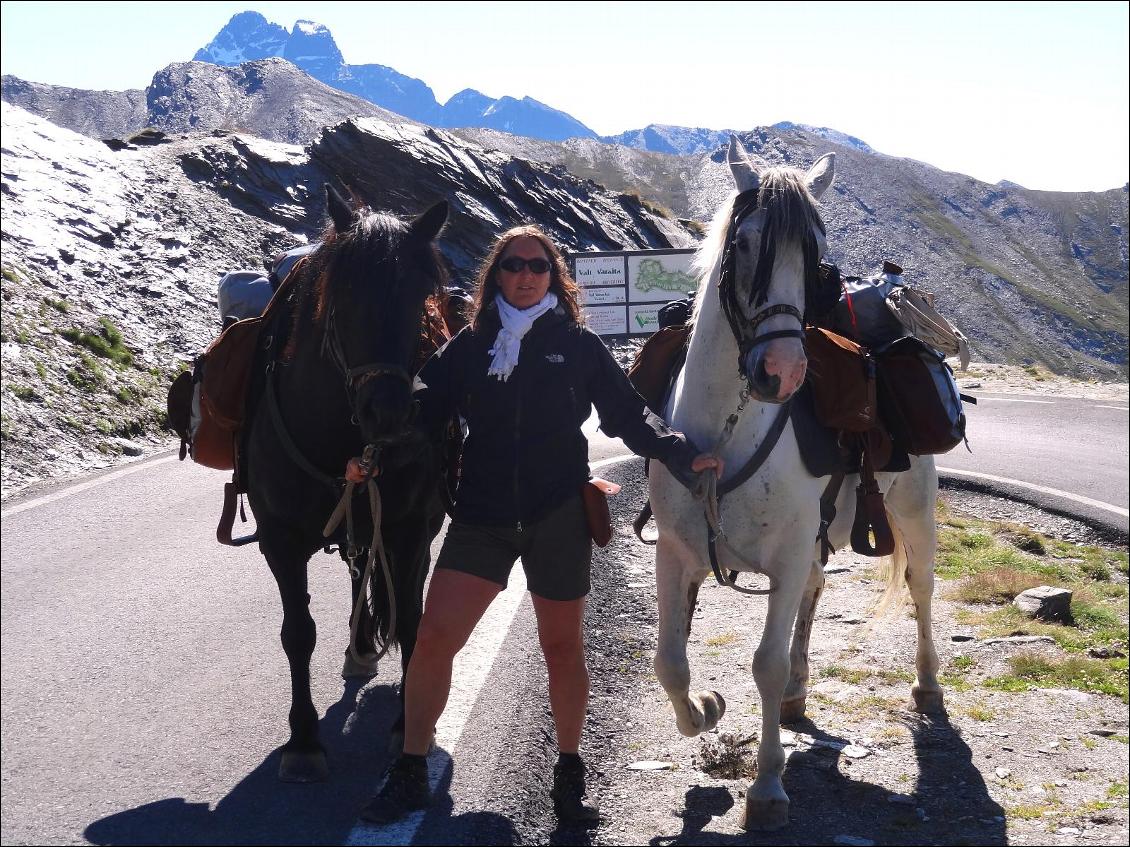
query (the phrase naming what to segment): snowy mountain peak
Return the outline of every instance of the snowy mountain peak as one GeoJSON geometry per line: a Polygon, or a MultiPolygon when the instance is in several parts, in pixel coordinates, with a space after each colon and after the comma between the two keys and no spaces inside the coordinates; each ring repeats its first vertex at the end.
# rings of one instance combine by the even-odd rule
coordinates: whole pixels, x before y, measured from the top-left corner
{"type": "Polygon", "coordinates": [[[226,66],[231,66],[275,56],[281,56],[289,35],[284,27],[270,22],[258,12],[247,11],[235,15],[220,31],[212,41],[193,56],[193,60],[226,66]]]}

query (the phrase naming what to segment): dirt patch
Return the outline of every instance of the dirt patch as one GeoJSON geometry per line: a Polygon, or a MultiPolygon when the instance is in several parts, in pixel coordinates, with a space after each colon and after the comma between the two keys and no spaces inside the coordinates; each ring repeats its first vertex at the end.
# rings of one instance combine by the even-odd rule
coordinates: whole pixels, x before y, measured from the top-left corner
{"type": "MultiPolygon", "coordinates": [[[[620,663],[616,697],[593,703],[593,719],[601,736],[600,782],[606,819],[592,841],[607,844],[1127,844],[1127,706],[1116,697],[1065,690],[995,691],[983,682],[1006,671],[1008,659],[1020,651],[1049,656],[1063,655],[1054,644],[991,644],[957,618],[963,605],[947,598],[946,582],[935,590],[933,630],[941,661],[948,717],[924,718],[909,708],[915,645],[915,622],[909,605],[871,625],[869,611],[882,591],[873,561],[847,552],[833,558],[811,645],[812,676],[806,721],[788,728],[784,785],[792,801],[789,827],[773,834],[745,833],[737,827],[760,733],[760,701],[750,669],[766,609],[763,599],[741,596],[708,580],[700,593],[689,644],[693,688],[715,689],[726,697],[728,711],[715,731],[691,740],[677,734],[673,713],[650,667],[654,649],[655,603],[652,566],[654,548],[644,548],[623,525],[615,542],[615,563],[637,596],[629,617],[651,635],[651,647],[620,663]]],[[[624,491],[642,491],[632,483],[624,491]]]]}

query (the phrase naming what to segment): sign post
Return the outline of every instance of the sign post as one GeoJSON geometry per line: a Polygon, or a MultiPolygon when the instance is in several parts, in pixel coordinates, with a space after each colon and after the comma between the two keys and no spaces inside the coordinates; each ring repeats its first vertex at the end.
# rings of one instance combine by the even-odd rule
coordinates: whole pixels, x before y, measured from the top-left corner
{"type": "Polygon", "coordinates": [[[608,252],[573,253],[566,255],[574,278],[582,290],[581,302],[588,327],[601,336],[630,335],[651,335],[658,327],[657,311],[666,303],[693,294],[697,287],[697,280],[690,266],[695,251],[691,249],[660,249],[608,252]]]}

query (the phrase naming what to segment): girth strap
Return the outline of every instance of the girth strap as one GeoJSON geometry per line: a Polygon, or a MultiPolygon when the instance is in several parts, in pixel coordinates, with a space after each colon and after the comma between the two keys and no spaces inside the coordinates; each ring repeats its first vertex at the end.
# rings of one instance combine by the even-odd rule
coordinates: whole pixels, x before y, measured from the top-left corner
{"type": "Polygon", "coordinates": [[[830,555],[836,551],[828,537],[829,528],[834,521],[837,513],[835,504],[846,475],[842,470],[832,475],[820,499],[820,526],[818,532],[817,539],[820,543],[820,557],[822,565],[826,565],[830,555]]]}

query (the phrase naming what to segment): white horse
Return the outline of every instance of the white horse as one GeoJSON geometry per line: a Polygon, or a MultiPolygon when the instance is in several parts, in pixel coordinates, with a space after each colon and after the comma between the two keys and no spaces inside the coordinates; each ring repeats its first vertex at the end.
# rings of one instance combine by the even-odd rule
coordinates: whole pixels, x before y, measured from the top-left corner
{"type": "MultiPolygon", "coordinates": [[[[705,450],[717,445],[726,467],[718,490],[724,490],[757,453],[768,454],[750,477],[720,499],[714,526],[722,525],[716,554],[722,571],[758,571],[768,576],[767,615],[752,669],[762,702],[762,729],[756,780],[748,790],[741,824],[744,829],[776,829],[787,825],[789,799],[780,781],[785,761],[778,725],[803,719],[809,674],[808,645],[816,605],[825,581],[815,540],[820,524],[819,499],[829,479],[812,477],[804,466],[790,421],[777,416],[805,378],[807,363],[800,331],[806,298],[825,247],[824,228],[815,204],[834,179],[834,153],[823,156],[807,172],[755,163],[735,136],[731,136],[728,160],[738,191],[720,209],[696,261],[701,277],[686,362],[666,408],[665,419],[705,450]],[[796,623],[790,651],[788,631],[796,623]]],[[[690,737],[713,728],[726,709],[717,691],[691,691],[686,645],[699,587],[710,571],[704,501],[694,497],[658,463],[651,463],[650,498],[659,531],[656,560],[659,627],[655,671],[674,708],[679,731],[690,737]]],[[[909,472],[878,475],[897,546],[889,565],[888,594],[896,591],[904,575],[916,608],[918,641],[913,701],[919,711],[940,712],[944,708],[931,625],[937,475],[932,457],[912,457],[909,472]]],[[[857,477],[847,476],[828,537],[836,549],[846,544],[854,517],[857,477]]]]}

